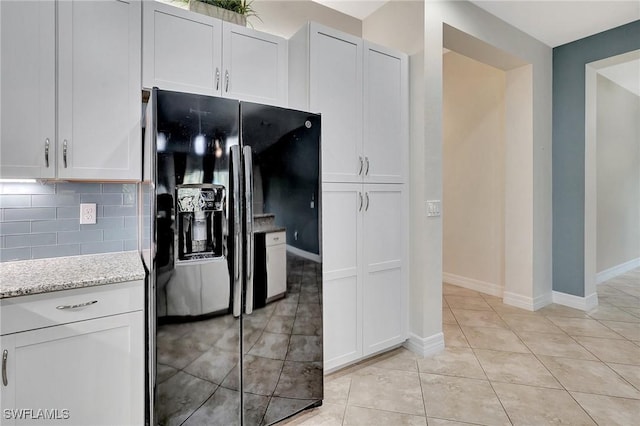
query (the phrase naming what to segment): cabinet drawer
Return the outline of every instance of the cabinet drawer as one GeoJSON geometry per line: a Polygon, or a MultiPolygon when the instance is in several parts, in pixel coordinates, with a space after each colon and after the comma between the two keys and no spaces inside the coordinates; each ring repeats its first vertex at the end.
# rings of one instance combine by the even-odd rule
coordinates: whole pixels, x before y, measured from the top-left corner
{"type": "Polygon", "coordinates": [[[144,309],[144,288],[143,281],[133,281],[125,283],[104,285],[10,298],[0,300],[0,335],[63,324],[144,309]]]}
{"type": "Polygon", "coordinates": [[[265,237],[265,244],[267,247],[280,244],[285,244],[286,242],[286,233],[285,231],[281,231],[279,232],[271,232],[266,234],[265,237]]]}

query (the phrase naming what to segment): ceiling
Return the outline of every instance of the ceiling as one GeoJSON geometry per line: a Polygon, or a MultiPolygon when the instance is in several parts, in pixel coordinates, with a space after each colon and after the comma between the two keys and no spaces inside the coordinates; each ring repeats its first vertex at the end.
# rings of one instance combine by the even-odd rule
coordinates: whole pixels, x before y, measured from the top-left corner
{"type": "MultiPolygon", "coordinates": [[[[541,0],[469,0],[473,3],[535,38],[552,47],[558,46],[579,39],[640,19],[640,0],[561,0],[557,1],[541,0]]],[[[361,20],[365,18],[387,2],[376,0],[312,0],[361,20]]]]}

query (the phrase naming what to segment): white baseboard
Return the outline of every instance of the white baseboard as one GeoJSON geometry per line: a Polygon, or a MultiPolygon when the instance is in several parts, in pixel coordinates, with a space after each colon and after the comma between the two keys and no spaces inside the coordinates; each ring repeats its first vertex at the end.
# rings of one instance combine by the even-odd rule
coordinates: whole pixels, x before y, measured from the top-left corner
{"type": "Polygon", "coordinates": [[[600,272],[596,274],[596,284],[600,284],[608,280],[616,277],[636,268],[640,267],[640,257],[639,257],[607,269],[600,272]]]}
{"type": "Polygon", "coordinates": [[[302,250],[292,246],[288,245],[286,247],[287,252],[289,252],[293,254],[309,260],[313,261],[317,263],[321,263],[322,262],[321,257],[320,255],[302,250]]]}
{"type": "Polygon", "coordinates": [[[423,357],[434,355],[444,350],[445,347],[444,342],[444,336],[442,332],[425,338],[422,338],[412,333],[409,333],[409,339],[404,344],[405,347],[412,352],[423,357]]]}
{"type": "Polygon", "coordinates": [[[553,291],[553,303],[562,305],[576,309],[584,311],[588,311],[598,306],[598,297],[596,292],[593,293],[585,297],[582,297],[560,292],[553,291]]]}
{"type": "Polygon", "coordinates": [[[443,281],[447,283],[494,296],[499,297],[503,297],[503,289],[500,285],[475,279],[457,275],[451,273],[443,272],[443,281]]]}
{"type": "Polygon", "coordinates": [[[503,295],[503,303],[509,305],[513,306],[530,311],[535,311],[551,303],[552,303],[552,294],[550,293],[546,294],[533,298],[505,291],[503,295]]]}

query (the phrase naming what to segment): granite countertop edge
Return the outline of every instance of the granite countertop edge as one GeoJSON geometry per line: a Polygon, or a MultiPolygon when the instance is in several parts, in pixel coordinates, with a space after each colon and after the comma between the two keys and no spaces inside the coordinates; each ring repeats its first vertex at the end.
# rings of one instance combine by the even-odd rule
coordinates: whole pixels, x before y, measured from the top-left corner
{"type": "Polygon", "coordinates": [[[0,263],[0,299],[53,292],[62,290],[82,288],[102,285],[122,283],[144,279],[145,271],[140,255],[137,251],[74,256],[20,261],[0,263]]]}

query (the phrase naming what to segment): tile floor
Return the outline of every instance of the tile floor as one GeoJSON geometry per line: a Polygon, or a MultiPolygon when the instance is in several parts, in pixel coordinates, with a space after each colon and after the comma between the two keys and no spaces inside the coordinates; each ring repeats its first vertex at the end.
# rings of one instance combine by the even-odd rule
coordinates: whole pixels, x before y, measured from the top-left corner
{"type": "Polygon", "coordinates": [[[598,286],[599,307],[588,313],[558,305],[551,305],[536,312],[529,312],[502,304],[501,299],[447,284],[443,288],[443,322],[446,350],[438,355],[421,360],[403,347],[325,377],[324,406],[302,413],[288,421],[286,425],[511,425],[634,425],[640,417],[640,268],[598,286]]]}

